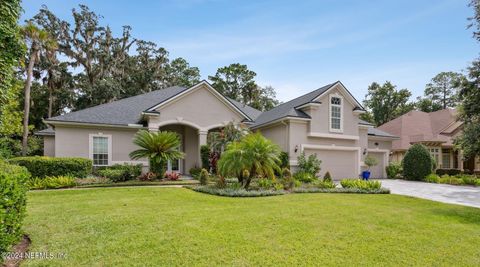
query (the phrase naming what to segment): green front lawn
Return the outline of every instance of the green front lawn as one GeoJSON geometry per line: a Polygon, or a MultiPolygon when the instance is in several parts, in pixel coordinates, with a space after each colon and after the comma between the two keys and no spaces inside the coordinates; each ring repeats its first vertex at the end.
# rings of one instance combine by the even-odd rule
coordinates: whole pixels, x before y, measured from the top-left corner
{"type": "Polygon", "coordinates": [[[63,260],[27,260],[26,265],[102,266],[215,265],[243,266],[260,265],[424,265],[480,265],[480,209],[451,205],[395,195],[318,194],[295,194],[258,198],[230,198],[208,195],[181,188],[141,188],[137,187],[56,191],[36,191],[28,193],[28,208],[25,229],[32,239],[30,251],[65,252],[68,256],[63,260]]]}

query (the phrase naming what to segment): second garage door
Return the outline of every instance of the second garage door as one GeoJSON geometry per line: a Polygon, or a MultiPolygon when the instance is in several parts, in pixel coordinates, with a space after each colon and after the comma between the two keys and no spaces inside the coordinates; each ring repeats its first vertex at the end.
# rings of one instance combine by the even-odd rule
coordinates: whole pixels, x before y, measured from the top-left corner
{"type": "Polygon", "coordinates": [[[338,180],[346,178],[358,178],[359,173],[358,172],[357,161],[358,163],[358,151],[325,150],[321,149],[305,149],[306,156],[313,154],[317,154],[317,158],[322,161],[321,166],[320,176],[323,177],[326,172],[329,171],[333,178],[333,179],[338,180]]]}

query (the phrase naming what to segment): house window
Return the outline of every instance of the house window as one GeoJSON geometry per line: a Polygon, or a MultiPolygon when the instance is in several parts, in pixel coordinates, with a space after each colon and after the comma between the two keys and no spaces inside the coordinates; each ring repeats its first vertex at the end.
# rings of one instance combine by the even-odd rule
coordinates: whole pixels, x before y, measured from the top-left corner
{"type": "Polygon", "coordinates": [[[93,165],[96,166],[104,166],[109,165],[109,161],[111,152],[111,146],[110,137],[108,136],[103,136],[100,135],[96,136],[91,136],[91,158],[93,161],[93,165]]]}
{"type": "Polygon", "coordinates": [[[452,168],[450,163],[451,163],[450,159],[450,155],[451,153],[450,149],[442,149],[442,168],[446,168],[447,169],[452,168]]]}
{"type": "Polygon", "coordinates": [[[342,130],[342,99],[339,97],[335,96],[331,96],[330,101],[330,130],[332,131],[341,132],[342,130]]]}
{"type": "Polygon", "coordinates": [[[437,169],[439,167],[438,164],[439,164],[440,150],[439,148],[429,148],[429,151],[432,157],[435,161],[437,165],[437,169]]]}

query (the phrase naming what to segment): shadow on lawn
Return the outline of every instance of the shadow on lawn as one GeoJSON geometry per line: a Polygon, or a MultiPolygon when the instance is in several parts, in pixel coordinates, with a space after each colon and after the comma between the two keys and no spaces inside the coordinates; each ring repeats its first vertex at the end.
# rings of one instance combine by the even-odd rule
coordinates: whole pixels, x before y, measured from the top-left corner
{"type": "Polygon", "coordinates": [[[453,208],[441,209],[433,209],[432,212],[433,214],[451,218],[463,223],[475,224],[480,225],[480,209],[478,208],[465,207],[461,209],[457,207],[451,207],[453,208]]]}

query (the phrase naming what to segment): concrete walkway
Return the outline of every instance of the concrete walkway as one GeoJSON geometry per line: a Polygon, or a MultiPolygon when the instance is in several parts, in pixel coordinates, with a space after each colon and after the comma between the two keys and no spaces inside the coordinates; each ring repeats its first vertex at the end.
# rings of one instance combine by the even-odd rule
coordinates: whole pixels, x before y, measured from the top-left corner
{"type": "Polygon", "coordinates": [[[389,188],[392,194],[396,194],[410,196],[432,200],[447,203],[456,204],[480,208],[480,187],[466,186],[458,186],[442,184],[438,184],[400,180],[380,180],[382,183],[382,187],[389,188]]]}

